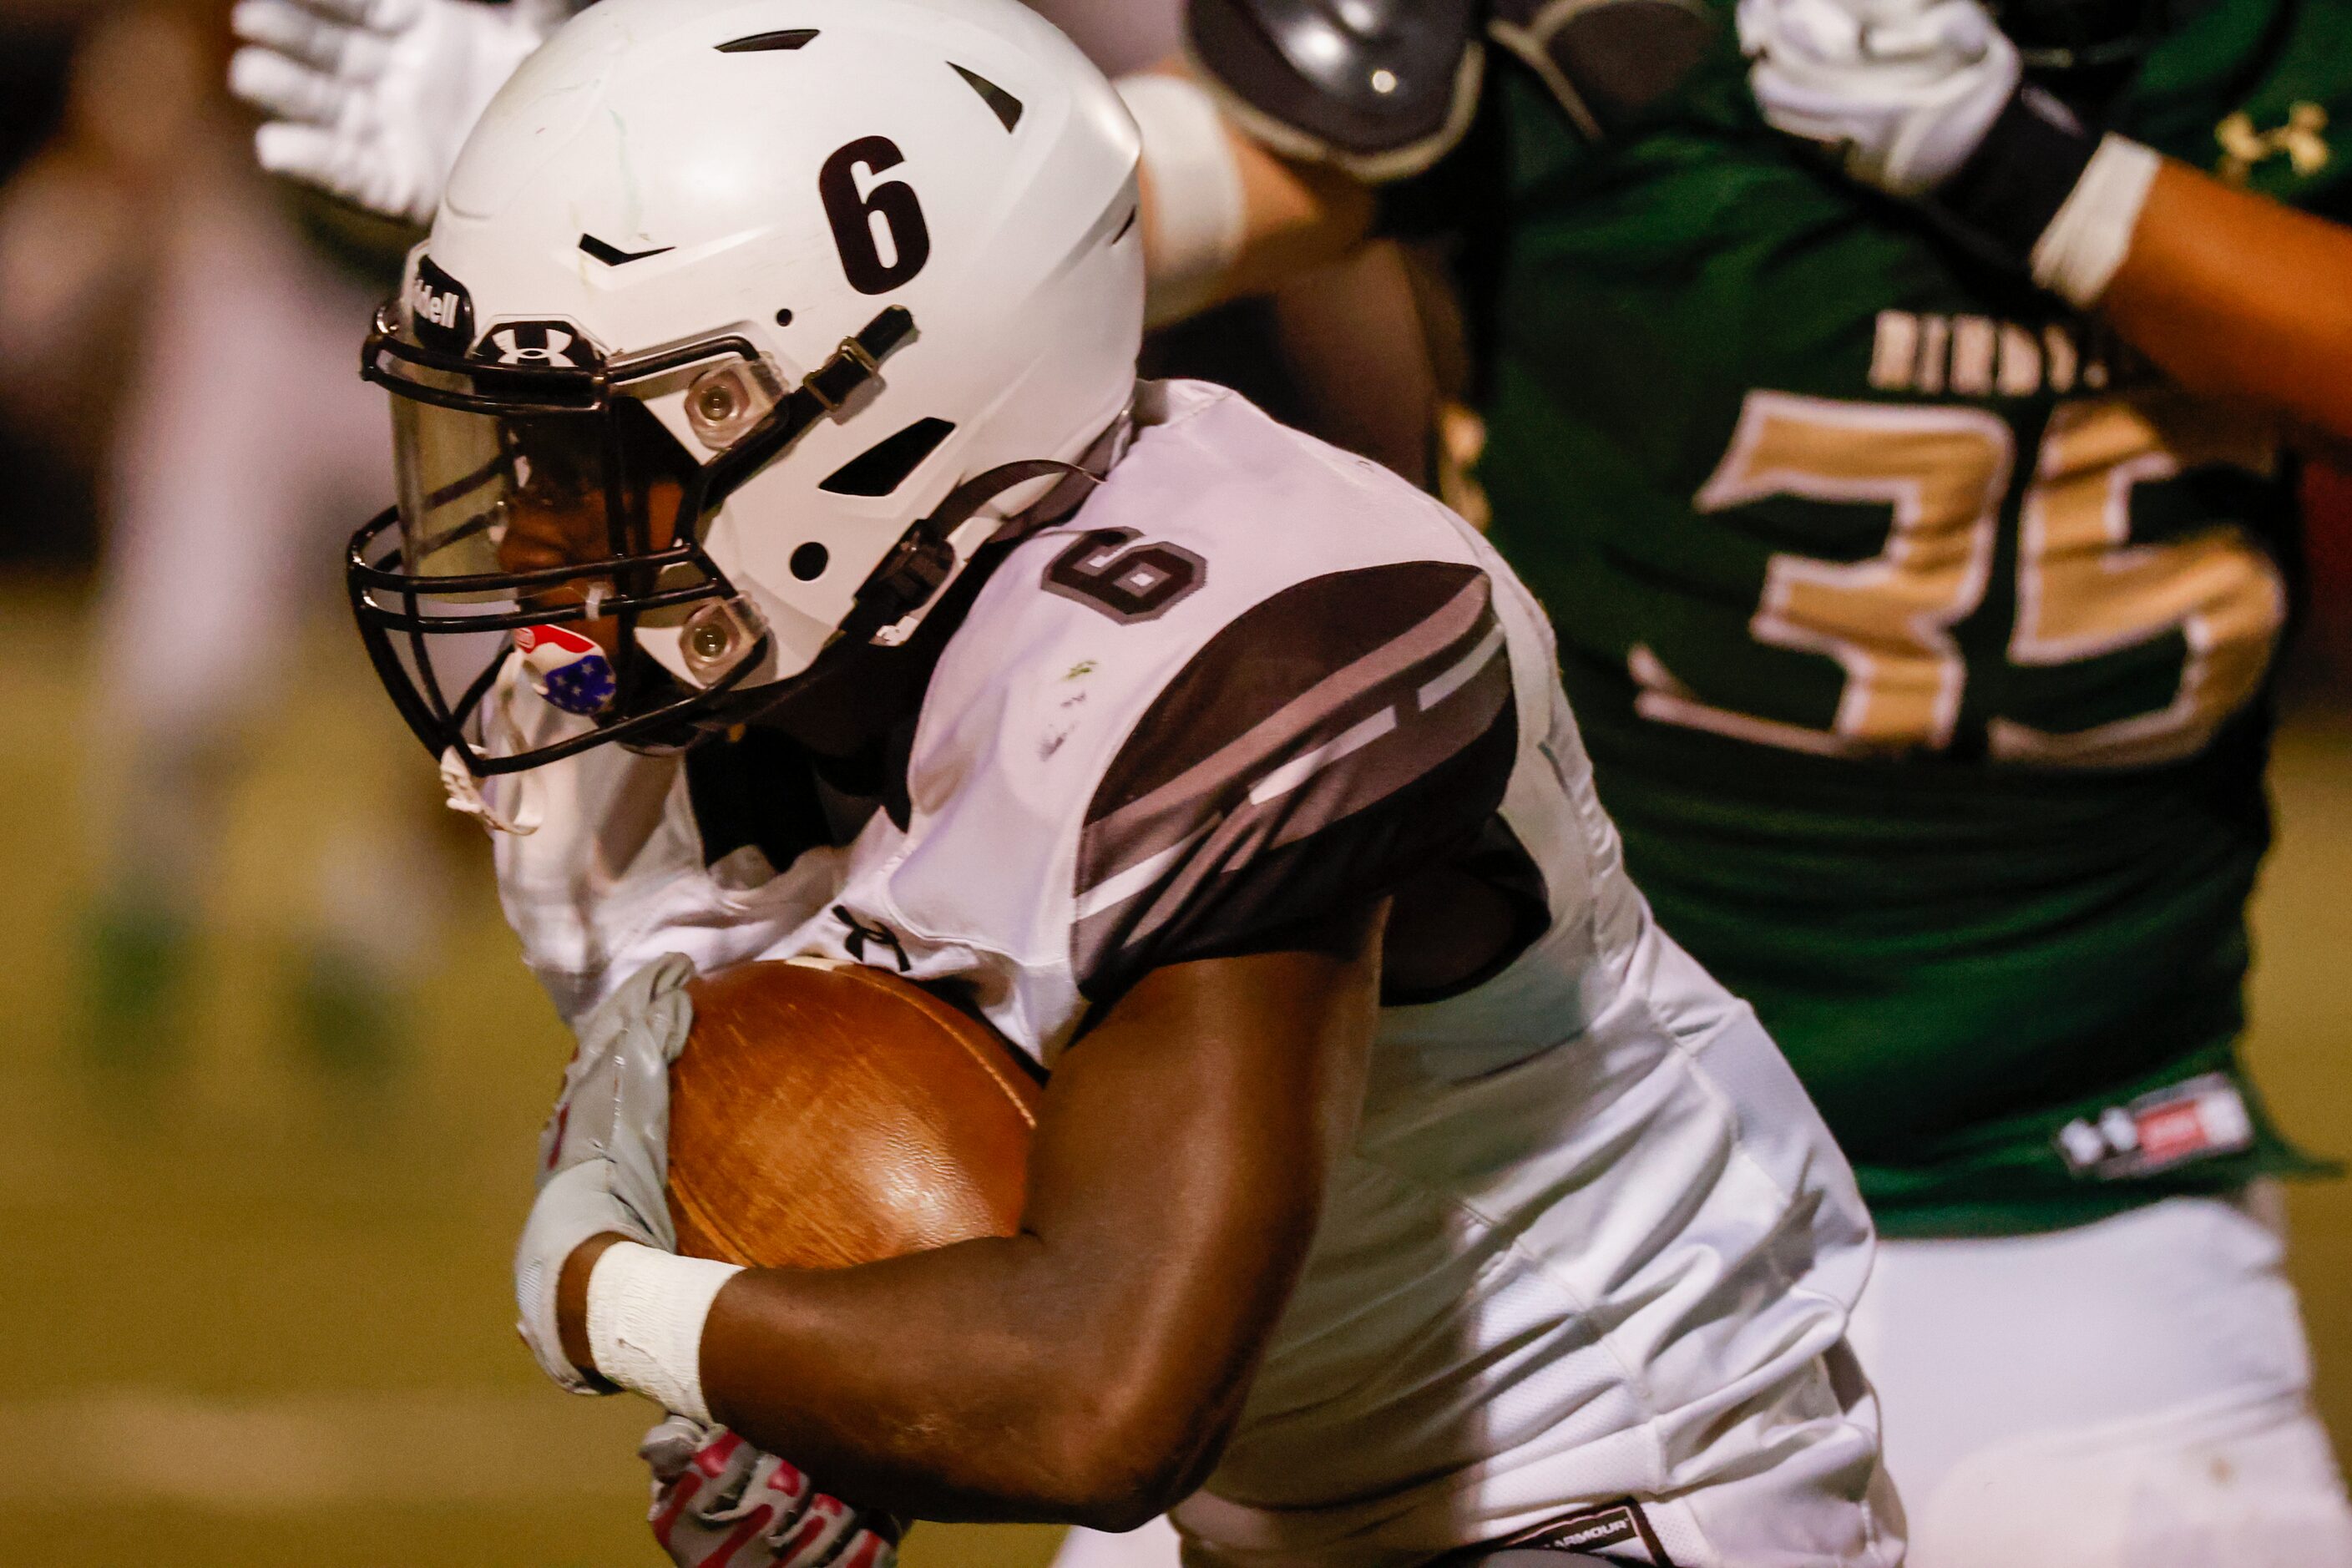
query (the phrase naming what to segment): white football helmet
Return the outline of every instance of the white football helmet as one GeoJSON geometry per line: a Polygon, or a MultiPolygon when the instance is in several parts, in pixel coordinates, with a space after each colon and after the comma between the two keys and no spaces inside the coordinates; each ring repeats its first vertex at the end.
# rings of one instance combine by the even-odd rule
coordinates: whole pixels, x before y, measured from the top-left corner
{"type": "Polygon", "coordinates": [[[458,156],[435,226],[368,339],[363,373],[394,393],[399,504],[354,536],[348,563],[352,603],[379,672],[419,737],[478,775],[532,766],[606,739],[658,746],[743,714],[746,695],[800,675],[837,637],[901,642],[977,548],[1118,422],[1130,398],[1144,306],[1133,123],[1107,81],[1059,32],[1013,0],[604,0],[562,28],[497,94],[458,156]],[[467,722],[509,659],[543,699],[595,721],[556,745],[494,755],[467,722]],[[434,667],[435,637],[511,633],[509,651],[458,690],[434,667]]]}

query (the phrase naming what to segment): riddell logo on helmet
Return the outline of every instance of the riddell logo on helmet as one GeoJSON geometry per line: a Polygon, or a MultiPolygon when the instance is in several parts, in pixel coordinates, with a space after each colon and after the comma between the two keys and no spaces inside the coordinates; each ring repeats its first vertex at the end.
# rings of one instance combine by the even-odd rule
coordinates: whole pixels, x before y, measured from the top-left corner
{"type": "Polygon", "coordinates": [[[465,303],[463,296],[453,293],[437,293],[429,283],[420,279],[415,291],[415,311],[420,320],[447,329],[454,327],[465,303]]]}
{"type": "Polygon", "coordinates": [[[468,290],[433,262],[429,257],[419,258],[417,271],[411,287],[409,300],[412,326],[419,343],[439,351],[462,353],[471,345],[473,334],[473,311],[468,290]]]}

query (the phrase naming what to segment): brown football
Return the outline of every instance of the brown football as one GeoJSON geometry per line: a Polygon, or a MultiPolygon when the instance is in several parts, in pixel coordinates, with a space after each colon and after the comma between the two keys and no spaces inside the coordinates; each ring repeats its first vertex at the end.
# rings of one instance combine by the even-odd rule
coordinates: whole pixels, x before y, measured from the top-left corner
{"type": "Polygon", "coordinates": [[[751,1266],[842,1268],[1017,1229],[1040,1089],[1003,1041],[985,1025],[898,976],[861,965],[788,960],[744,964],[690,983],[694,1024],[672,1074],[669,1200],[682,1253],[751,1266]]]}

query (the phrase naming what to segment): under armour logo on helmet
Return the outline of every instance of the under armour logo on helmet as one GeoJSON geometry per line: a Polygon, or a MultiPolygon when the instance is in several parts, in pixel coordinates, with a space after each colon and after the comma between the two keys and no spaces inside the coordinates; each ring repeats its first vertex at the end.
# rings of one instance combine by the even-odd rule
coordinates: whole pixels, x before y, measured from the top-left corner
{"type": "Polygon", "coordinates": [[[556,369],[583,368],[572,351],[580,343],[577,334],[557,325],[526,324],[501,328],[488,335],[488,345],[496,350],[499,363],[556,369]]]}

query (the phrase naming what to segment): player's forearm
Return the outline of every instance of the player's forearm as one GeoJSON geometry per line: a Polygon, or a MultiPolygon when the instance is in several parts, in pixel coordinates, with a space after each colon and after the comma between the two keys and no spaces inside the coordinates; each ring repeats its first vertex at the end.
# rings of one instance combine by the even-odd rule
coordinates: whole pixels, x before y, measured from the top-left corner
{"type": "Polygon", "coordinates": [[[1371,224],[1373,203],[1370,191],[1337,170],[1286,161],[1229,125],[1225,130],[1242,170],[1247,218],[1243,246],[1224,278],[1224,295],[1234,298],[1262,292],[1304,272],[1340,259],[1362,246],[1371,224]]]}
{"type": "Polygon", "coordinates": [[[1118,84],[1143,132],[1141,224],[1150,286],[1150,317],[1159,325],[1222,301],[1265,291],[1294,277],[1339,259],[1362,244],[1370,227],[1373,203],[1369,190],[1341,171],[1282,158],[1226,120],[1178,61],[1124,79],[1118,84]]]}
{"type": "Polygon", "coordinates": [[[2081,310],[2104,312],[2128,341],[2190,389],[2262,403],[2335,439],[2352,438],[2352,232],[2232,189],[2081,117],[2026,79],[2023,57],[1977,0],[1915,0],[1893,12],[1855,0],[1740,0],[1737,17],[1756,102],[1769,122],[1815,147],[1834,148],[1856,180],[1923,205],[1981,255],[2013,267],[2081,310]]]}
{"type": "Polygon", "coordinates": [[[1125,1530],[1156,1515],[1199,1483],[1232,1412],[1247,1364],[1225,1367],[1215,1390],[1171,1392],[1150,1364],[1151,1302],[1132,1301],[1034,1236],[978,1241],[868,1268],[818,1273],[757,1272],[738,1277],[715,1303],[703,1337],[703,1373],[714,1416],[766,1450],[788,1455],[844,1496],[911,1516],[938,1520],[1062,1521],[1125,1530]]]}
{"type": "Polygon", "coordinates": [[[2158,172],[2124,259],[2100,305],[2122,336],[2186,387],[2262,402],[2339,440],[2352,441],[2352,230],[2237,190],[2169,161],[2158,172]]]}
{"type": "MultiPolygon", "coordinates": [[[[740,1273],[720,1291],[702,1329],[701,1384],[713,1417],[767,1451],[786,1454],[859,1504],[931,1520],[1056,1521],[1124,1530],[1157,1515],[1197,1485],[1235,1407],[1246,1358],[1204,1389],[1193,1386],[1204,1367],[1184,1357],[1178,1378],[1151,1373],[1155,1311],[1169,1297],[1119,1283],[1108,1264],[1072,1267],[1067,1252],[1031,1234],[963,1244],[866,1268],[821,1271],[761,1270],[740,1273]]],[[[612,1237],[583,1245],[564,1268],[564,1345],[578,1366],[593,1370],[585,1321],[588,1279],[612,1237]]]]}

